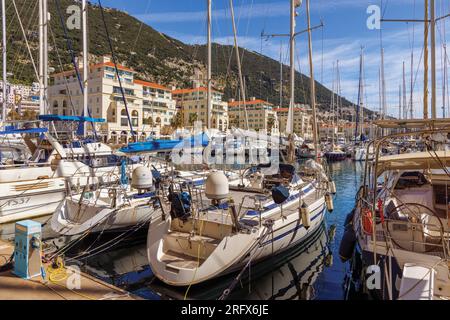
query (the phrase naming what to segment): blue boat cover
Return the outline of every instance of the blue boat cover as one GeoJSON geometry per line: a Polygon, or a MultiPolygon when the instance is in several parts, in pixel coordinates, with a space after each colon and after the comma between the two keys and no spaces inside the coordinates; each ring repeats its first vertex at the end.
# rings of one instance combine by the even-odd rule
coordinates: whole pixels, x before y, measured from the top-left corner
{"type": "Polygon", "coordinates": [[[184,139],[174,140],[151,140],[143,142],[131,143],[124,147],[119,150],[124,153],[131,154],[136,153],[155,152],[162,151],[171,150],[175,148],[181,148],[179,149],[198,147],[204,147],[208,146],[209,142],[209,138],[206,133],[202,133],[202,134],[188,138],[184,139]]]}
{"type": "Polygon", "coordinates": [[[80,116],[74,116],[54,115],[39,115],[39,120],[50,122],[51,121],[56,121],[65,122],[63,121],[70,122],[89,122],[100,123],[104,123],[106,120],[102,118],[96,118],[80,116]]]}
{"type": "Polygon", "coordinates": [[[48,132],[48,129],[46,128],[35,128],[23,129],[19,129],[12,127],[6,127],[4,131],[0,131],[0,135],[17,134],[25,134],[40,133],[44,133],[48,132]]]}

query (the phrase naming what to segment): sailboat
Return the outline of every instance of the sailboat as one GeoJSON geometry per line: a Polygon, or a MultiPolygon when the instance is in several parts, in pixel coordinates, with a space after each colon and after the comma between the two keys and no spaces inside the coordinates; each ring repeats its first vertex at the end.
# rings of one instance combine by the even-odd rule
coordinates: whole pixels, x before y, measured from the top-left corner
{"type": "MultiPolygon", "coordinates": [[[[150,266],[155,275],[165,283],[175,286],[187,286],[204,282],[229,273],[247,268],[250,264],[255,263],[282,252],[297,245],[306,239],[317,230],[323,221],[327,206],[331,210],[330,182],[322,166],[314,160],[310,160],[299,172],[294,164],[287,163],[262,165],[250,168],[243,173],[242,180],[238,183],[230,183],[223,173],[219,171],[209,173],[204,189],[189,189],[172,186],[166,203],[170,208],[170,216],[160,217],[151,221],[148,234],[147,247],[150,266]]],[[[295,32],[295,15],[296,1],[291,0],[291,35],[295,32]]],[[[291,159],[296,159],[292,155],[295,150],[290,148],[291,159]]],[[[291,47],[295,38],[291,37],[291,47]]],[[[311,107],[315,108],[314,99],[311,107]]],[[[311,94],[316,94],[312,88],[311,94]]]]}
{"type": "Polygon", "coordinates": [[[157,194],[155,191],[152,170],[145,166],[138,166],[133,172],[130,184],[126,176],[122,176],[120,183],[109,187],[104,187],[97,190],[90,191],[84,190],[82,193],[68,196],[58,207],[51,219],[51,227],[53,231],[59,235],[70,236],[82,234],[87,232],[92,233],[102,231],[119,231],[134,226],[144,225],[148,223],[153,215],[161,214],[161,208],[157,194]]]}
{"type": "Polygon", "coordinates": [[[405,133],[385,136],[374,141],[375,159],[370,164],[366,164],[363,184],[358,194],[354,211],[348,216],[346,230],[341,242],[340,255],[344,261],[350,260],[352,268],[351,280],[346,283],[348,294],[354,294],[358,287],[373,298],[394,300],[399,299],[448,299],[450,295],[450,283],[447,256],[449,251],[450,220],[448,214],[448,168],[450,161],[448,153],[444,151],[446,142],[436,140],[426,145],[424,150],[409,153],[385,156],[378,156],[384,142],[413,135],[419,141],[425,141],[428,135],[435,137],[448,133],[449,119],[422,120],[381,120],[375,123],[382,129],[410,129],[405,133]],[[380,279],[387,279],[380,282],[380,287],[369,290],[364,286],[367,276],[363,270],[372,265],[380,265],[380,279]]]}
{"type": "Polygon", "coordinates": [[[449,196],[449,174],[450,158],[447,150],[450,118],[437,119],[436,110],[436,89],[435,34],[436,22],[434,0],[430,1],[431,20],[428,14],[428,6],[425,7],[425,27],[424,92],[423,119],[381,120],[375,122],[383,136],[372,142],[374,150],[374,161],[366,163],[363,182],[357,196],[354,210],[347,217],[346,230],[342,239],[339,254],[344,261],[350,260],[351,271],[345,282],[347,297],[363,293],[374,299],[397,300],[448,300],[450,296],[449,260],[450,238],[449,196]],[[411,137],[422,146],[419,150],[411,149],[410,153],[381,156],[380,151],[387,142],[398,143],[409,139],[411,137]],[[428,23],[431,27],[432,65],[431,69],[432,79],[431,119],[428,117],[428,23]],[[371,275],[377,278],[375,286],[366,286],[371,275]],[[387,135],[389,129],[392,133],[387,135]]]}

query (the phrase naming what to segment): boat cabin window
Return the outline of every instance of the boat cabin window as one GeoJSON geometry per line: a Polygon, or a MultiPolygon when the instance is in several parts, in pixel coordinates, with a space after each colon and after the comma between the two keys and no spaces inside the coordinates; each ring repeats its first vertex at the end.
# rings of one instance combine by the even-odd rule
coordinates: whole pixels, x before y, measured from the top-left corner
{"type": "Polygon", "coordinates": [[[421,187],[430,183],[428,181],[426,178],[423,174],[423,173],[416,171],[418,172],[406,172],[401,175],[397,182],[396,187],[395,185],[395,190],[398,190],[410,188],[414,188],[421,187]]]}
{"type": "Polygon", "coordinates": [[[436,209],[447,210],[447,207],[450,202],[449,203],[450,193],[450,186],[446,185],[434,185],[433,187],[434,201],[434,205],[436,209]]]}

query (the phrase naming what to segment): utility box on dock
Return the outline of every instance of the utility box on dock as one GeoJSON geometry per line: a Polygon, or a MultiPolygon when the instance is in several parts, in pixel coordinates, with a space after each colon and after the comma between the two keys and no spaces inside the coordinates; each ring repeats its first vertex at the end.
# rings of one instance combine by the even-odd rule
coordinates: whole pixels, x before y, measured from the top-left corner
{"type": "Polygon", "coordinates": [[[24,279],[30,279],[35,277],[41,275],[41,224],[31,220],[16,222],[15,229],[15,236],[14,267],[14,274],[24,279]]]}

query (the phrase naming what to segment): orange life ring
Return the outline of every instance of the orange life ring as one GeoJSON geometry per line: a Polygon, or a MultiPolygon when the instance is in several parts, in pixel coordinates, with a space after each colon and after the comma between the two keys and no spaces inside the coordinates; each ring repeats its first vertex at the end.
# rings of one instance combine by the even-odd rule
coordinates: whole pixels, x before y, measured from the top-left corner
{"type": "Polygon", "coordinates": [[[371,210],[367,208],[364,208],[362,212],[362,221],[363,229],[366,234],[372,235],[373,231],[373,215],[371,210]]]}

